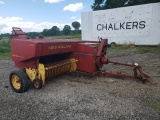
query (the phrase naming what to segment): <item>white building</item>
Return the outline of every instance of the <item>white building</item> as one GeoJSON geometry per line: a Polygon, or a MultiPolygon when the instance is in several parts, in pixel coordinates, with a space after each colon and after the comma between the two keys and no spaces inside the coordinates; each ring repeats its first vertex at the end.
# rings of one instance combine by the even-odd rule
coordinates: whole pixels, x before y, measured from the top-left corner
{"type": "Polygon", "coordinates": [[[98,37],[107,38],[108,38],[110,44],[111,43],[122,44],[126,43],[129,44],[131,43],[137,45],[156,45],[160,44],[160,3],[155,3],[151,4],[139,5],[136,6],[124,7],[112,9],[102,10],[97,11],[85,12],[81,13],[82,36],[82,40],[93,40],[97,41],[98,37]]]}

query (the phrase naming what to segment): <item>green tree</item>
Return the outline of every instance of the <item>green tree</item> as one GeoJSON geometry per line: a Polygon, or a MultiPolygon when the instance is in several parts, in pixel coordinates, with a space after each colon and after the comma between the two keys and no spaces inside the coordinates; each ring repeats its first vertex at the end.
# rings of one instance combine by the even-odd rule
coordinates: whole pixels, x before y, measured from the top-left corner
{"type": "Polygon", "coordinates": [[[40,36],[40,33],[38,32],[27,32],[27,34],[26,32],[27,36],[36,37],[40,36]]]}
{"type": "Polygon", "coordinates": [[[10,33],[5,33],[3,34],[0,35],[2,37],[10,37],[10,33]]]}
{"type": "MultiPolygon", "coordinates": [[[[139,4],[143,4],[152,3],[160,2],[160,0],[137,0],[139,4]]],[[[134,1],[135,0],[133,0],[133,1],[134,1]]]]}
{"type": "Polygon", "coordinates": [[[114,8],[128,6],[137,5],[151,3],[160,2],[160,0],[94,0],[94,2],[92,6],[91,5],[92,10],[95,10],[93,11],[98,10],[109,9],[114,8]]]}
{"type": "Polygon", "coordinates": [[[72,26],[75,30],[77,35],[77,32],[79,29],[81,25],[80,24],[78,21],[74,21],[73,23],[72,21],[72,26]]]}
{"type": "Polygon", "coordinates": [[[102,9],[104,4],[103,5],[104,1],[105,0],[94,0],[94,2],[92,6],[91,5],[92,10],[101,10],[102,9]]]}
{"type": "Polygon", "coordinates": [[[48,29],[44,29],[42,32],[42,35],[47,36],[49,35],[49,30],[48,29]]]}
{"type": "Polygon", "coordinates": [[[50,31],[49,35],[54,36],[59,35],[60,30],[57,26],[53,26],[50,30],[50,31]]]}
{"type": "Polygon", "coordinates": [[[71,27],[69,25],[65,25],[63,29],[64,36],[65,35],[70,35],[71,31],[71,27]]]}

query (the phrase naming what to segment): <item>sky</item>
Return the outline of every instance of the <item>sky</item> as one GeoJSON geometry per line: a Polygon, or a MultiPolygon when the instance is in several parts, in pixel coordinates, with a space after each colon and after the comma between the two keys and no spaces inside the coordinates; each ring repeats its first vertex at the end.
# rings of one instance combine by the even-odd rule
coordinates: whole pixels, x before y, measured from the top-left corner
{"type": "Polygon", "coordinates": [[[5,33],[11,33],[12,27],[20,27],[23,31],[28,32],[42,32],[44,28],[45,29],[49,29],[54,26],[56,26],[62,30],[65,25],[71,25],[72,22],[77,21],[81,23],[81,12],[85,12],[92,11],[91,6],[93,4],[94,0],[0,0],[0,34],[5,33]]]}

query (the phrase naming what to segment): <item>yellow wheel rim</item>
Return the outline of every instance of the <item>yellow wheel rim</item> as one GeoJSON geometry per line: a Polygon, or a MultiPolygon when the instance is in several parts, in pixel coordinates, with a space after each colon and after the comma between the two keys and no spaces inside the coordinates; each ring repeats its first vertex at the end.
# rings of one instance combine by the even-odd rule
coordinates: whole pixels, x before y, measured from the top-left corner
{"type": "Polygon", "coordinates": [[[18,90],[19,88],[20,90],[21,84],[19,77],[17,75],[13,75],[11,79],[13,87],[18,90]]]}

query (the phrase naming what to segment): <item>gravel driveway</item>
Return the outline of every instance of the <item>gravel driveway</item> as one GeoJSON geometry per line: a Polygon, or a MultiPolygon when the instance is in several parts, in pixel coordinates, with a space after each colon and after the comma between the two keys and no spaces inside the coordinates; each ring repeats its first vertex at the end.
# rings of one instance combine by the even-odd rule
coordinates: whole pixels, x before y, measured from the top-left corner
{"type": "MultiPolygon", "coordinates": [[[[47,81],[45,87],[39,90],[35,90],[32,86],[27,92],[21,94],[13,92],[9,84],[9,75],[12,70],[15,69],[12,60],[0,60],[0,120],[53,120],[94,120],[92,119],[101,120],[160,120],[160,54],[152,53],[138,54],[135,48],[121,51],[117,50],[113,50],[109,51],[108,55],[111,60],[124,62],[128,61],[132,62],[136,62],[142,65],[146,73],[151,77],[150,82],[143,84],[139,81],[134,79],[129,79],[127,78],[123,80],[121,79],[110,78],[94,76],[83,73],[77,72],[74,73],[61,75],[53,78],[47,81]]],[[[121,68],[123,72],[128,72],[128,68],[120,67],[111,67],[111,65],[105,65],[104,69],[113,70],[119,70],[121,68]]]]}

